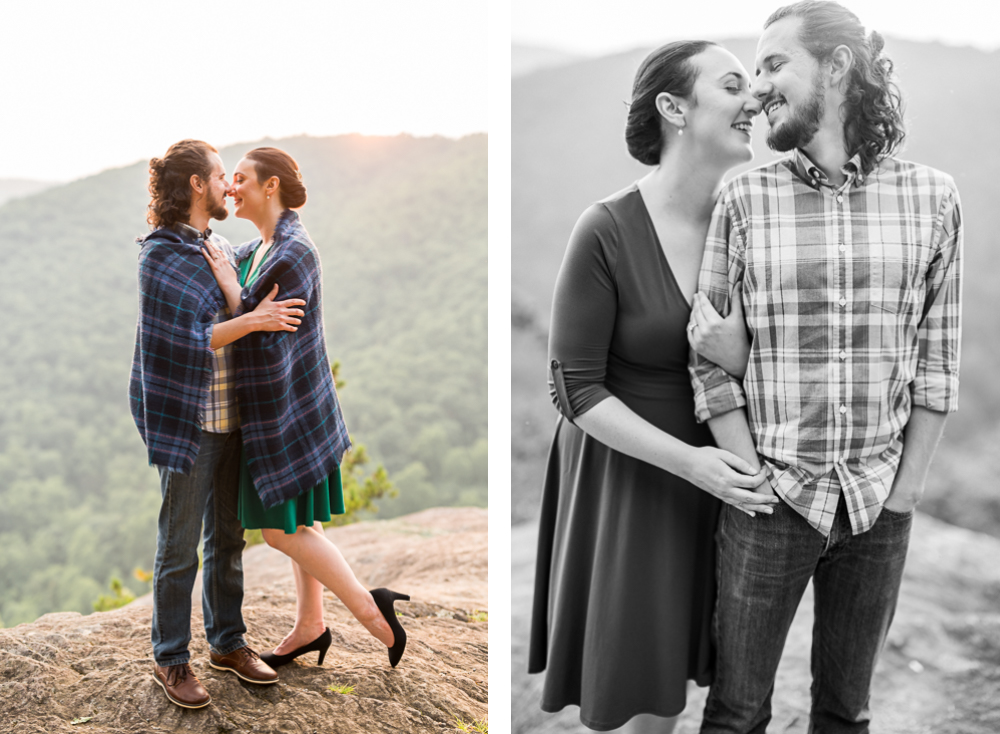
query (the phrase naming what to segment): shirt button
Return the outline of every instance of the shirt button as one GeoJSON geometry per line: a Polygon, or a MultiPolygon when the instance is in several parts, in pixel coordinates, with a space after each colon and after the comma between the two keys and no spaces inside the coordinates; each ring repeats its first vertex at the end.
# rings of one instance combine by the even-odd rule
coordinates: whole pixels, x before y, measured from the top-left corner
{"type": "Polygon", "coordinates": [[[847,458],[846,456],[842,456],[838,458],[838,463],[842,465],[846,463],[847,458]]]}
{"type": "Polygon", "coordinates": [[[840,252],[846,252],[846,246],[843,244],[842,243],[839,247],[840,252]]]}
{"type": "Polygon", "coordinates": [[[844,202],[843,201],[843,197],[842,195],[838,195],[837,197],[837,201],[840,203],[844,202]]]}
{"type": "MultiPolygon", "coordinates": [[[[845,350],[841,350],[839,354],[839,358],[842,360],[846,359],[847,355],[846,351],[845,350]]],[[[842,414],[846,410],[843,406],[841,409],[842,414]]]]}
{"type": "Polygon", "coordinates": [[[842,307],[846,306],[847,302],[847,299],[845,298],[841,298],[839,301],[839,305],[842,307]]]}
{"type": "Polygon", "coordinates": [[[841,414],[845,414],[847,412],[847,408],[846,405],[841,405],[839,409],[839,411],[841,414]]]}

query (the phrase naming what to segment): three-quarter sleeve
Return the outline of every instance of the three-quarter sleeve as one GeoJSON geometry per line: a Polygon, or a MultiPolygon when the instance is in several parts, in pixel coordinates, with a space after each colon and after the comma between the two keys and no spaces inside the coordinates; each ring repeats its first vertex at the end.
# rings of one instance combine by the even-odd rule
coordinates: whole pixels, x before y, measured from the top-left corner
{"type": "Polygon", "coordinates": [[[616,320],[618,295],[615,280],[615,265],[618,242],[618,232],[613,218],[603,204],[594,204],[583,213],[572,232],[557,280],[553,300],[548,349],[549,388],[554,404],[569,421],[612,395],[604,385],[608,354],[616,320]]]}

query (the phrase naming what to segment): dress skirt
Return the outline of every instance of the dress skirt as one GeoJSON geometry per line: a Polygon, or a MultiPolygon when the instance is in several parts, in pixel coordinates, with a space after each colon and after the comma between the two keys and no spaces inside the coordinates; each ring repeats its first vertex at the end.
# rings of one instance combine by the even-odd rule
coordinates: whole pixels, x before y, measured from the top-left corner
{"type": "Polygon", "coordinates": [[[345,507],[342,483],[339,467],[319,484],[300,495],[269,509],[265,509],[254,486],[244,450],[241,455],[240,478],[238,501],[238,516],[244,529],[282,529],[287,534],[294,534],[300,525],[311,526],[316,522],[327,522],[335,515],[345,513],[345,507]]]}
{"type": "MultiPolygon", "coordinates": [[[[686,704],[686,680],[705,686],[711,682],[712,652],[710,632],[715,593],[715,534],[720,502],[682,479],[609,448],[560,417],[549,456],[540,523],[529,671],[547,670],[541,708],[552,713],[572,704],[581,706],[581,722],[595,730],[609,730],[623,725],[636,714],[647,713],[665,717],[678,715],[686,704]]],[[[706,436],[691,416],[689,399],[683,406],[689,433],[673,434],[689,443],[706,445],[706,436]]]]}

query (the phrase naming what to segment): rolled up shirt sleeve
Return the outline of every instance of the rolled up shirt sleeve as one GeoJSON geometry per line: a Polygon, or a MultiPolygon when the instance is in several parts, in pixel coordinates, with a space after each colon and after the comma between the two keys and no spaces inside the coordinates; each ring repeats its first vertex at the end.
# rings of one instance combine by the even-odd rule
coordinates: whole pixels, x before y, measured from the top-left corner
{"type": "MultiPolygon", "coordinates": [[[[745,251],[743,238],[735,221],[726,196],[724,192],[715,205],[708,232],[703,260],[699,276],[698,291],[707,297],[722,317],[728,316],[730,309],[730,296],[736,284],[743,279],[745,264],[743,255],[745,251]]],[[[713,362],[691,350],[689,368],[694,391],[696,420],[702,422],[746,405],[746,399],[741,382],[713,362]]]]}
{"type": "Polygon", "coordinates": [[[937,250],[927,271],[925,281],[926,289],[922,317],[918,327],[918,363],[912,387],[912,400],[914,405],[945,413],[957,410],[958,398],[961,331],[961,293],[963,236],[961,206],[957,190],[953,181],[949,180],[950,188],[943,200],[936,228],[937,250]]]}
{"type": "Polygon", "coordinates": [[[557,279],[553,300],[548,349],[548,384],[553,403],[570,422],[612,395],[605,385],[608,355],[617,313],[617,290],[615,275],[618,234],[614,221],[603,204],[594,204],[582,214],[571,235],[557,279]]]}

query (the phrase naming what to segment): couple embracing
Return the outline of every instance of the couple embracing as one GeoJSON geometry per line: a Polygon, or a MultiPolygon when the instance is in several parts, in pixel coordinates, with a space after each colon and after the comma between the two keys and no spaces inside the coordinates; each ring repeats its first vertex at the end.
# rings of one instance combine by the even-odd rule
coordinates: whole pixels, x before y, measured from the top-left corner
{"type": "Polygon", "coordinates": [[[583,724],[598,730],[671,732],[685,704],[687,680],[710,686],[701,732],[766,732],[776,672],[791,621],[810,579],[815,587],[810,732],[868,732],[871,677],[895,610],[913,518],[947,414],[957,408],[960,327],[961,211],[954,181],[939,171],[893,157],[904,135],[900,96],[879,33],[867,33],[855,15],[833,0],[802,0],[770,15],[758,44],[753,79],[728,51],[711,42],[677,42],[654,51],[637,71],[625,134],[630,154],[655,169],[634,185],[589,208],[575,226],[556,285],[549,346],[550,390],[561,414],[550,454],[541,514],[529,671],[547,670],[542,705],[548,712],[578,704],[583,724]],[[756,116],[767,116],[769,147],[788,156],[723,183],[725,171],[752,158],[749,132],[756,116]]]}
{"type": "Polygon", "coordinates": [[[393,600],[409,598],[386,589],[365,590],[339,551],[324,535],[321,522],[345,511],[339,464],[351,445],[337,398],[326,349],[322,313],[322,277],[318,252],[298,216],[308,197],[297,162],[285,152],[271,147],[251,150],[240,161],[230,182],[217,149],[201,141],[184,139],[150,162],[148,222],[153,231],[139,240],[139,316],[129,392],[132,415],[147,448],[149,463],[158,469],[162,496],[153,579],[153,676],[171,702],[186,709],[207,706],[212,699],[190,667],[191,596],[198,569],[198,543],[204,536],[202,604],[212,666],[255,684],[273,684],[279,679],[274,669],[314,650],[321,665],[332,639],[323,614],[323,587],[332,591],[373,636],[386,646],[392,667],[399,663],[407,638],[393,611],[393,600]],[[243,587],[242,558],[244,529],[261,529],[265,541],[290,557],[298,595],[295,626],[274,650],[260,655],[248,646],[242,613],[243,587]],[[233,198],[236,216],[253,222],[261,236],[235,250],[209,228],[210,221],[227,218],[226,196],[233,198]]]}

